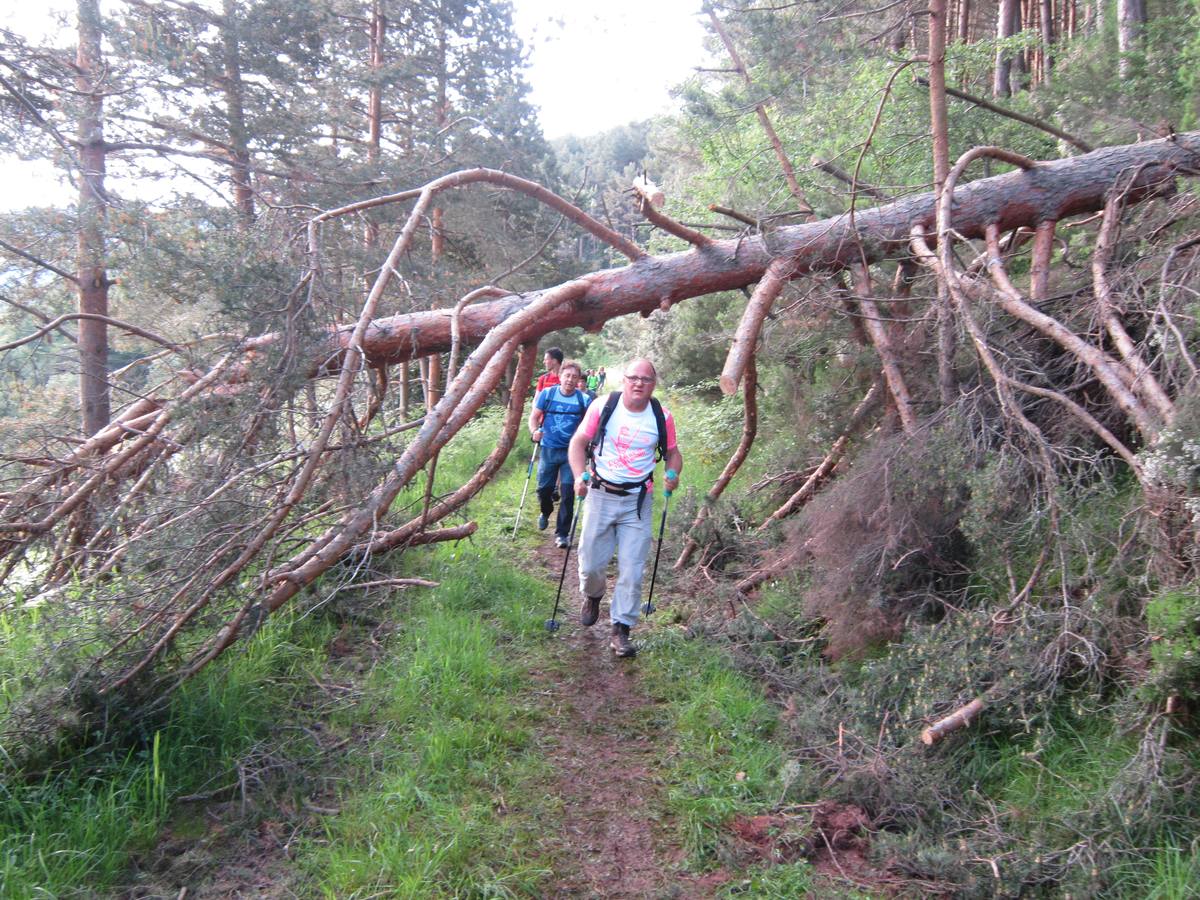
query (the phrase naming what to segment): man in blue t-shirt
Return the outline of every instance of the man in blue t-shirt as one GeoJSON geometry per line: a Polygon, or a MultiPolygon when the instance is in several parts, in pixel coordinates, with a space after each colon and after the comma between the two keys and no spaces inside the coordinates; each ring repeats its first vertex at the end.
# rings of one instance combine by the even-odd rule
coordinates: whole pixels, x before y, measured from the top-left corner
{"type": "Polygon", "coordinates": [[[591,395],[578,387],[582,377],[580,365],[573,361],[565,361],[559,369],[559,384],[544,388],[537,395],[528,423],[532,439],[541,444],[537,491],[541,513],[538,520],[538,528],[544,530],[553,511],[556,490],[561,484],[561,500],[556,521],[556,547],[567,548],[574,506],[573,474],[567,456],[567,448],[592,399],[591,395]]]}

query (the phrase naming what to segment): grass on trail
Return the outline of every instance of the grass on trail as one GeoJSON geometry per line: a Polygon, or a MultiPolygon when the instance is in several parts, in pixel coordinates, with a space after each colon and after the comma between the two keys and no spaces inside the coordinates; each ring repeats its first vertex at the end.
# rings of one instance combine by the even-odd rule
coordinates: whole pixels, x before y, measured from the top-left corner
{"type": "Polygon", "coordinates": [[[418,599],[405,613],[404,630],[389,649],[391,657],[373,670],[366,688],[368,700],[349,714],[356,723],[373,728],[372,740],[352,752],[346,763],[363,775],[343,802],[341,814],[327,820],[325,835],[303,852],[303,863],[328,897],[368,896],[385,890],[389,896],[518,896],[531,894],[548,872],[538,861],[539,810],[530,802],[546,766],[535,751],[531,730],[540,715],[526,692],[528,676],[513,650],[537,638],[541,622],[528,614],[528,597],[544,595],[546,587],[485,553],[441,547],[422,573],[440,579],[441,586],[418,599]]]}
{"type": "MultiPolygon", "coordinates": [[[[405,556],[406,572],[439,580],[441,587],[422,594],[404,614],[404,630],[370,678],[367,702],[349,713],[355,722],[375,729],[375,738],[350,756],[350,767],[365,773],[343,799],[341,814],[326,820],[325,833],[305,849],[302,862],[327,897],[535,896],[552,884],[551,859],[563,850],[560,801],[546,790],[554,781],[554,760],[539,756],[536,732],[545,715],[531,682],[530,672],[561,670],[563,644],[543,631],[557,585],[525,574],[522,559],[545,536],[533,530],[530,507],[515,547],[509,536],[525,468],[510,461],[510,474],[476,500],[471,511],[481,529],[470,545],[443,546],[405,556]]],[[[749,680],[733,671],[724,656],[670,627],[645,630],[645,650],[637,659],[646,691],[665,702],[644,707],[629,723],[660,741],[668,792],[656,801],[696,870],[716,866],[731,815],[759,811],[778,797],[782,752],[770,742],[775,715],[749,680]]],[[[754,896],[792,896],[809,875],[805,863],[754,873],[754,896]]],[[[560,615],[574,606],[568,598],[560,615]]]]}
{"type": "MultiPolygon", "coordinates": [[[[398,624],[355,692],[359,702],[326,702],[312,688],[335,671],[340,681],[352,673],[329,655],[340,634],[335,602],[304,616],[301,605],[274,616],[252,637],[183,686],[153,730],[129,738],[118,751],[85,754],[43,777],[0,785],[0,881],[5,898],[107,894],[128,883],[134,856],[150,857],[168,822],[176,845],[200,807],[177,808],[177,798],[236,783],[240,765],[263,745],[292,773],[267,777],[250,798],[248,817],[265,816],[271,793],[284,801],[268,815],[303,807],[309,773],[342,786],[335,815],[299,814],[288,887],[301,893],[336,897],[537,896],[554,884],[553,860],[563,858],[561,799],[553,795],[554,759],[542,756],[538,737],[545,715],[531,673],[562,671],[566,644],[543,631],[556,585],[529,574],[532,549],[545,538],[529,524],[514,543],[509,537],[527,461],[521,450],[508,462],[508,475],[475,500],[469,513],[481,526],[473,542],[411,551],[401,559],[403,574],[431,576],[441,586],[396,594],[379,614],[398,624]],[[316,722],[324,735],[352,738],[336,756],[326,757],[302,725],[316,722]]],[[[651,799],[664,823],[661,839],[685,849],[690,869],[737,868],[726,826],[731,816],[765,811],[780,797],[784,755],[771,741],[776,717],[750,680],[734,672],[722,653],[690,639],[663,618],[638,632],[645,649],[635,662],[641,687],[664,702],[643,706],[628,722],[654,739],[666,789],[651,799]]],[[[796,896],[811,874],[805,863],[738,872],[729,892],[753,896],[796,896]]],[[[6,617],[0,675],[5,691],[19,690],[20,654],[37,622],[33,610],[25,617],[6,617]]],[[[491,423],[473,424],[465,450],[442,461],[438,484],[459,483],[495,439],[491,423]]]]}
{"type": "MultiPolygon", "coordinates": [[[[102,895],[126,877],[132,854],[151,848],[169,814],[171,799],[229,781],[240,759],[273,728],[282,710],[293,708],[311,682],[305,673],[319,668],[334,629],[329,624],[312,621],[300,623],[286,613],[275,619],[235,654],[181,687],[160,724],[124,749],[82,754],[51,773],[21,781],[12,778],[0,783],[0,884],[4,898],[63,896],[74,894],[102,895]]],[[[7,628],[32,627],[28,619],[14,624],[10,618],[7,628]]]]}

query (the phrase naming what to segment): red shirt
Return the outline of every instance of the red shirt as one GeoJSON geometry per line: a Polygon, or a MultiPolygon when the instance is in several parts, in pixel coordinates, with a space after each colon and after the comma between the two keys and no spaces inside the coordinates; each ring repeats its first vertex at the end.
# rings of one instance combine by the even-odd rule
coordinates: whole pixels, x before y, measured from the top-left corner
{"type": "Polygon", "coordinates": [[[540,393],[544,388],[560,384],[560,380],[559,375],[555,372],[547,372],[539,377],[536,383],[535,393],[540,393]]]}

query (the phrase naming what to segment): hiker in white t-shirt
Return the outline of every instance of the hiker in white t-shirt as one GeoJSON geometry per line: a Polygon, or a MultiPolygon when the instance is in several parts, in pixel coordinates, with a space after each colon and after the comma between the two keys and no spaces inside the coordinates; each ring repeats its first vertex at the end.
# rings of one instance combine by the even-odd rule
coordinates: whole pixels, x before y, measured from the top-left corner
{"type": "Polygon", "coordinates": [[[665,488],[674,491],[683,462],[676,440],[674,419],[652,396],[657,380],[657,371],[649,359],[635,359],[626,366],[621,393],[593,401],[569,445],[569,460],[575,479],[575,495],[584,500],[582,529],[579,541],[579,575],[582,596],[581,625],[590,626],[598,620],[600,602],[605,593],[607,565],[616,551],[618,559],[618,575],[610,606],[612,629],[611,648],[620,657],[633,656],[637,649],[629,642],[629,631],[638,619],[645,565],[652,542],[652,477],[657,459],[662,457],[673,477],[666,479],[665,488]]]}

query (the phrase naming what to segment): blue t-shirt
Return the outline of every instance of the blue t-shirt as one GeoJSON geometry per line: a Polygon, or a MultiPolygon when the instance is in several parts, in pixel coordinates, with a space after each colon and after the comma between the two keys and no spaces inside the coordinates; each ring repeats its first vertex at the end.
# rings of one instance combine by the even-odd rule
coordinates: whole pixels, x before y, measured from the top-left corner
{"type": "Polygon", "coordinates": [[[542,447],[550,449],[567,447],[592,398],[586,391],[577,388],[570,396],[563,396],[558,385],[542,389],[535,401],[536,408],[544,411],[542,447]]]}

